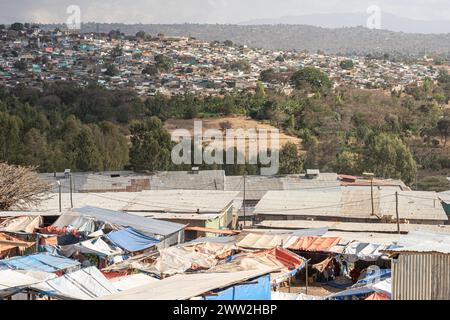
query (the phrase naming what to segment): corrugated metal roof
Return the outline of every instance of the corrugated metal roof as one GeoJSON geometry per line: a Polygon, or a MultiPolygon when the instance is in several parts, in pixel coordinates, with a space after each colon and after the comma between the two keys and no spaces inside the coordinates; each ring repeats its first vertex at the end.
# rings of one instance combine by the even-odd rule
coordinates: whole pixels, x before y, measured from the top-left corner
{"type": "Polygon", "coordinates": [[[167,236],[175,233],[183,229],[185,226],[181,224],[159,220],[141,217],[127,213],[93,207],[82,207],[84,208],[75,209],[74,213],[79,215],[96,218],[98,220],[111,223],[117,225],[131,227],[146,234],[167,236]]]}
{"type": "Polygon", "coordinates": [[[150,190],[137,193],[135,198],[124,208],[124,211],[158,212],[181,213],[197,213],[197,211],[201,213],[219,213],[224,210],[227,206],[231,204],[239,192],[232,191],[198,190],[150,190]]]}
{"type": "MultiPolygon", "coordinates": [[[[363,223],[349,222],[327,221],[294,220],[264,220],[256,225],[259,228],[289,229],[293,230],[319,228],[328,228],[329,231],[336,231],[380,233],[397,233],[397,223],[363,223]]],[[[438,225],[416,224],[400,224],[400,229],[401,233],[405,233],[413,231],[450,232],[450,225],[438,225]]]]}
{"type": "MultiPolygon", "coordinates": [[[[268,191],[255,208],[254,214],[269,215],[319,216],[326,217],[349,218],[380,220],[381,216],[389,220],[395,219],[396,215],[396,208],[395,191],[388,189],[374,190],[374,209],[375,215],[372,215],[371,198],[371,194],[370,189],[366,190],[360,190],[354,189],[350,190],[342,189],[318,190],[272,191],[268,191]]],[[[409,220],[424,220],[447,221],[448,218],[435,192],[398,191],[399,207],[399,218],[409,220]]]]}
{"type": "Polygon", "coordinates": [[[439,233],[419,231],[413,231],[406,235],[402,235],[396,245],[385,250],[392,253],[435,253],[450,254],[450,233],[439,233]]]}
{"type": "Polygon", "coordinates": [[[169,190],[174,189],[197,190],[224,190],[225,180],[225,170],[200,170],[194,174],[189,171],[170,171],[158,172],[150,177],[151,190],[169,190]]]}

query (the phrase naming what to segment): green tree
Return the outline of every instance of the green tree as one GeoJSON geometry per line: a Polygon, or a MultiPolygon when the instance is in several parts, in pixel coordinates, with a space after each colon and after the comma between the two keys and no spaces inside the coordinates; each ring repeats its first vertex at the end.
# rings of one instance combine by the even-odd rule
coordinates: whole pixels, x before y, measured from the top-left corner
{"type": "Polygon", "coordinates": [[[450,183],[447,177],[441,176],[430,176],[422,179],[417,183],[417,188],[418,190],[429,191],[441,192],[446,191],[450,189],[450,183]]]}
{"type": "Polygon", "coordinates": [[[444,117],[438,121],[437,128],[441,136],[444,140],[444,147],[446,146],[448,139],[450,135],[450,117],[444,117]]]}
{"type": "Polygon", "coordinates": [[[361,168],[362,156],[358,153],[353,152],[345,150],[337,155],[336,162],[334,169],[339,173],[356,175],[361,173],[361,168]]]}
{"type": "Polygon", "coordinates": [[[300,155],[297,146],[293,143],[289,142],[284,145],[280,151],[280,163],[279,174],[297,174],[303,172],[303,159],[300,155]]]}
{"type": "Polygon", "coordinates": [[[169,71],[173,68],[174,64],[174,62],[171,58],[167,56],[162,54],[157,54],[159,55],[156,55],[154,59],[155,59],[156,65],[157,70],[164,72],[168,72],[169,71]]]}
{"type": "Polygon", "coordinates": [[[298,89],[308,89],[308,85],[313,91],[320,91],[328,89],[332,87],[332,82],[329,78],[327,74],[320,70],[316,68],[312,67],[306,67],[297,71],[292,75],[291,80],[292,84],[298,89]]]}
{"type": "Polygon", "coordinates": [[[73,158],[74,164],[76,169],[82,171],[99,171],[103,170],[102,162],[100,153],[96,144],[93,136],[91,130],[87,128],[83,128],[79,134],[75,138],[73,142],[73,158]]]}
{"type": "Polygon", "coordinates": [[[353,68],[354,67],[354,63],[353,60],[347,59],[348,60],[344,60],[340,62],[340,67],[345,70],[348,70],[353,68]]]}
{"type": "Polygon", "coordinates": [[[366,147],[366,153],[364,165],[367,166],[366,171],[371,171],[375,173],[375,175],[385,178],[392,178],[401,179],[407,183],[414,181],[417,171],[417,165],[409,149],[399,137],[385,133],[380,133],[370,138],[366,147]]]}
{"type": "Polygon", "coordinates": [[[132,145],[130,151],[130,163],[133,169],[138,171],[147,170],[153,171],[156,170],[167,170],[171,165],[171,150],[172,144],[170,135],[164,127],[160,119],[156,117],[151,117],[140,121],[134,121],[130,127],[132,145]]]}

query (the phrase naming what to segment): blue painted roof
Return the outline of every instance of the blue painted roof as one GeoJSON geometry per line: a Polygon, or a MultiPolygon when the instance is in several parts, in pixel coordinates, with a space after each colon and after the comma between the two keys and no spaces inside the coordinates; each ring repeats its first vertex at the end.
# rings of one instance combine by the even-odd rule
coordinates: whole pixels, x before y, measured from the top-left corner
{"type": "Polygon", "coordinates": [[[132,252],[140,251],[151,247],[159,243],[160,241],[156,239],[150,237],[132,228],[127,228],[117,231],[113,231],[106,235],[107,238],[116,245],[125,250],[132,252]]]}
{"type": "Polygon", "coordinates": [[[50,272],[54,272],[62,270],[80,265],[78,261],[59,256],[53,255],[46,253],[40,253],[27,256],[20,256],[7,259],[0,261],[0,265],[4,265],[12,269],[26,270],[39,271],[50,272]]]}

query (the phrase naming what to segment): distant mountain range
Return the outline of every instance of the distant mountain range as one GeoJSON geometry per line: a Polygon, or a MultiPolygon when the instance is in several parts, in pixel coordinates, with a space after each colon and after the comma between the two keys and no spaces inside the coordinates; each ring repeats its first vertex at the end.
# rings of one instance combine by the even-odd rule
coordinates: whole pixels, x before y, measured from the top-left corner
{"type": "MultiPolygon", "coordinates": [[[[288,24],[276,25],[235,25],[213,24],[122,24],[118,23],[110,24],[84,23],[82,27],[82,32],[94,32],[98,31],[106,33],[118,29],[128,35],[133,35],[142,30],[152,35],[163,34],[167,36],[189,36],[208,41],[221,41],[230,40],[237,44],[244,44],[250,47],[263,48],[273,50],[306,50],[313,52],[320,50],[328,53],[353,54],[387,53],[418,56],[427,53],[433,53],[445,55],[450,55],[450,34],[427,34],[409,33],[369,29],[364,27],[325,28],[306,25],[292,25],[288,24]]],[[[60,25],[43,25],[47,29],[52,29],[60,25]]]]}
{"type": "MultiPolygon", "coordinates": [[[[279,18],[259,19],[243,22],[239,25],[275,25],[279,24],[302,25],[308,25],[327,28],[337,28],[350,27],[365,26],[369,15],[364,12],[356,12],[354,13],[318,14],[314,14],[298,16],[287,16],[279,18]]],[[[450,20],[435,20],[431,21],[421,20],[416,20],[397,16],[393,14],[385,12],[380,12],[381,22],[381,29],[385,30],[409,33],[436,34],[443,33],[450,33],[450,20]]]]}

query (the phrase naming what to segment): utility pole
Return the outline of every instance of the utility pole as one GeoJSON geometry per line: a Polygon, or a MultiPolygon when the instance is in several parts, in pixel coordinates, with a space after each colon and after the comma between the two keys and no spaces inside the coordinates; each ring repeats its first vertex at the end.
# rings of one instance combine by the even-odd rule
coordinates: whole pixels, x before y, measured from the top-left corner
{"type": "Polygon", "coordinates": [[[371,185],[371,210],[373,216],[374,214],[374,204],[373,189],[373,178],[370,179],[371,185]]]}
{"type": "Polygon", "coordinates": [[[59,212],[61,213],[62,210],[61,209],[62,204],[61,201],[61,195],[62,191],[61,190],[62,188],[60,180],[57,181],[57,182],[59,190],[59,212]]]}
{"type": "Polygon", "coordinates": [[[72,188],[72,175],[71,172],[69,176],[70,190],[70,196],[71,208],[73,208],[73,204],[72,191],[73,191],[72,188]]]}
{"type": "Polygon", "coordinates": [[[244,172],[243,181],[243,206],[244,224],[244,228],[246,224],[246,209],[245,205],[246,199],[246,171],[244,172]]]}
{"type": "Polygon", "coordinates": [[[398,192],[397,190],[395,194],[396,198],[396,215],[397,229],[397,233],[400,234],[400,230],[399,217],[399,205],[398,196],[398,192]]]}
{"type": "Polygon", "coordinates": [[[363,176],[368,177],[370,180],[371,198],[371,214],[372,216],[375,215],[374,206],[373,186],[373,182],[374,174],[372,173],[365,173],[367,172],[363,173],[363,176]]]}

